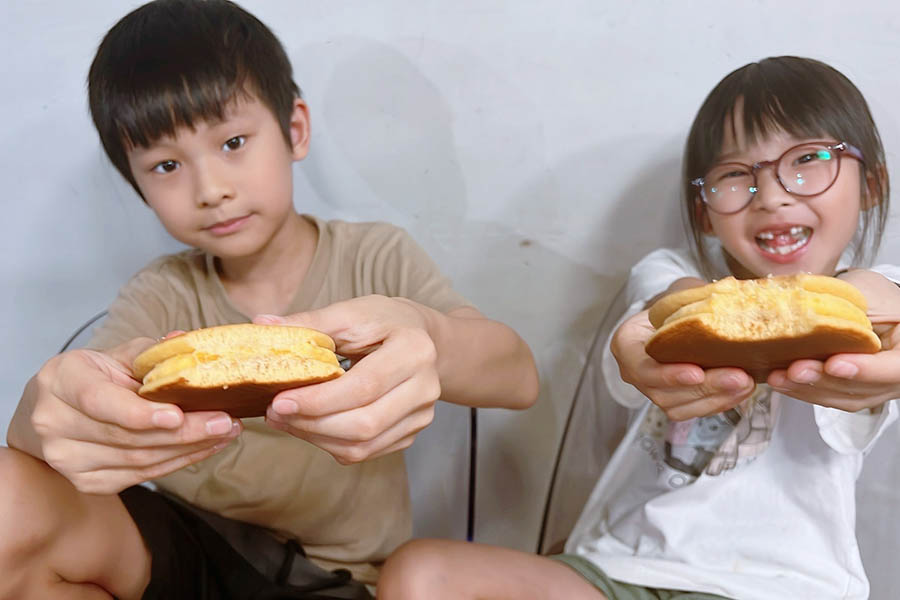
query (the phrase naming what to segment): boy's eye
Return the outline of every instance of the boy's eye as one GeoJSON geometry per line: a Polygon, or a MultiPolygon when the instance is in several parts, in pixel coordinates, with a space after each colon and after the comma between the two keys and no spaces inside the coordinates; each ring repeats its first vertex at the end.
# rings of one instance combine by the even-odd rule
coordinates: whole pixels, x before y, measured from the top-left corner
{"type": "Polygon", "coordinates": [[[239,149],[245,144],[246,140],[245,136],[236,136],[226,141],[223,145],[223,150],[229,151],[233,151],[239,149]]]}
{"type": "Polygon", "coordinates": [[[178,168],[178,163],[173,160],[166,160],[157,164],[153,167],[152,171],[159,173],[170,173],[174,171],[178,168]]]}

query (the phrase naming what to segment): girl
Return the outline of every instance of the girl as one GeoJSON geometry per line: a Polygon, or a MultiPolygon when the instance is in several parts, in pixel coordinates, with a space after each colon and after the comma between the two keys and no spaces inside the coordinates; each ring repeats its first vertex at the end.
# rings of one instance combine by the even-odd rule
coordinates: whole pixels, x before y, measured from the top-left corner
{"type": "Polygon", "coordinates": [[[389,559],[379,585],[379,598],[442,598],[679,599],[868,598],[868,585],[855,540],[854,485],[865,455],[897,414],[895,398],[900,397],[900,287],[900,268],[849,269],[877,251],[888,211],[888,178],[881,141],[863,96],[845,76],[819,61],[782,56],[747,65],[728,75],[713,89],[696,116],[685,147],[683,182],[684,206],[694,252],[662,249],[650,253],[632,269],[627,289],[629,307],[603,355],[603,374],[614,399],[640,411],[591,495],[567,543],[565,555],[541,557],[507,549],[445,541],[416,541],[403,547],[389,559]],[[756,387],[748,374],[737,368],[702,369],[695,364],[657,364],[643,349],[652,331],[645,307],[659,296],[731,274],[741,279],[809,271],[848,279],[864,293],[884,349],[875,355],[836,355],[825,361],[801,360],[770,374],[766,383],[756,387]],[[707,457],[700,465],[670,459],[687,454],[707,457]]]}

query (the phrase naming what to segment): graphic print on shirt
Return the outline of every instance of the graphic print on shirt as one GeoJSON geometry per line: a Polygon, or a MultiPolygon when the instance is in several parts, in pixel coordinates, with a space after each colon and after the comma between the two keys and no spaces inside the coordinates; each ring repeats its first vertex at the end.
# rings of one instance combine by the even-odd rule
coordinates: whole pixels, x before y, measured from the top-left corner
{"type": "Polygon", "coordinates": [[[717,414],[680,421],[670,421],[659,407],[651,405],[641,426],[639,436],[639,444],[656,461],[660,476],[670,488],[678,488],[693,482],[704,470],[708,475],[715,476],[752,460],[764,451],[770,439],[776,422],[780,397],[772,392],[768,385],[760,384],[749,398],[733,409],[717,414]]]}

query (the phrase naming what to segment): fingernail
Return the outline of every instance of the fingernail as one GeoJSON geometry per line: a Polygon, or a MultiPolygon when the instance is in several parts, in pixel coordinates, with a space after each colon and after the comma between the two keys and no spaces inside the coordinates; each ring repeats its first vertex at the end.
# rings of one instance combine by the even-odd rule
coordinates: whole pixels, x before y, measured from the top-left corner
{"type": "Polygon", "coordinates": [[[814,370],[810,369],[803,369],[793,380],[798,383],[803,383],[803,384],[816,382],[820,378],[819,373],[814,370]]]}
{"type": "Polygon", "coordinates": [[[279,415],[292,415],[299,412],[299,408],[295,401],[284,399],[278,399],[273,402],[273,408],[279,415]]]}
{"type": "Polygon", "coordinates": [[[730,375],[725,377],[721,380],[720,385],[727,390],[735,390],[741,387],[742,383],[741,379],[737,376],[733,375],[730,375]]]}
{"type": "Polygon", "coordinates": [[[227,416],[219,416],[221,417],[216,417],[206,422],[205,427],[207,434],[212,435],[223,435],[232,431],[233,426],[231,418],[227,416]]]}
{"type": "Polygon", "coordinates": [[[693,372],[685,372],[677,374],[676,378],[677,382],[683,385],[693,385],[698,383],[695,376],[693,372]]]}
{"type": "Polygon", "coordinates": [[[856,375],[859,370],[857,366],[852,363],[842,361],[838,361],[828,366],[828,370],[831,375],[844,378],[850,378],[856,375]]]}
{"type": "Polygon", "coordinates": [[[154,412],[151,417],[151,420],[154,426],[170,429],[179,426],[181,421],[180,417],[178,413],[170,410],[160,410],[154,412]]]}

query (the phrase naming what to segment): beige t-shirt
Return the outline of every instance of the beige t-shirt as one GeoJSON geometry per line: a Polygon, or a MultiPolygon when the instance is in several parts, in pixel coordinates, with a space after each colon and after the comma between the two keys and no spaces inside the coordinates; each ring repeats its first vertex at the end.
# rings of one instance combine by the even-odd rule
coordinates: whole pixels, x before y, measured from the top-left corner
{"type": "MultiPolygon", "coordinates": [[[[310,556],[325,567],[348,567],[358,579],[372,583],[378,573],[371,563],[378,563],[411,535],[410,499],[402,451],[352,466],[340,466],[330,455],[308,443],[268,427],[262,418],[244,419],[245,430],[236,441],[214,456],[162,478],[155,483],[193,504],[224,516],[260,525],[297,538],[310,556]]],[[[384,223],[350,223],[306,217],[318,227],[319,237],[312,263],[289,308],[288,314],[323,307],[337,301],[370,294],[405,297],[444,312],[469,304],[457,294],[424,251],[401,229],[384,223]]],[[[109,316],[90,341],[89,347],[103,349],[140,336],[158,338],[173,330],[186,330],[250,320],[231,304],[216,271],[213,258],[199,250],[190,250],[156,259],[125,284],[109,309],[109,316]]]]}

